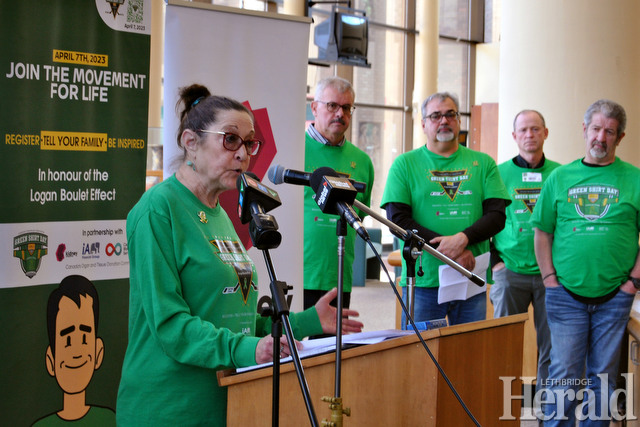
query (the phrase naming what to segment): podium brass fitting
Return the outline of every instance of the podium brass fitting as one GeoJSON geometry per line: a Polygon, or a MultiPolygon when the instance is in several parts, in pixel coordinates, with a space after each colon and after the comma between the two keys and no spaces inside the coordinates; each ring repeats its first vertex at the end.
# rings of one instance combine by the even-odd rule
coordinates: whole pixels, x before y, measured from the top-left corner
{"type": "Polygon", "coordinates": [[[324,427],[343,427],[343,415],[350,416],[351,412],[350,408],[342,408],[342,398],[338,397],[329,397],[325,396],[321,398],[323,402],[329,402],[329,407],[331,411],[331,421],[323,420],[321,424],[324,427]]]}

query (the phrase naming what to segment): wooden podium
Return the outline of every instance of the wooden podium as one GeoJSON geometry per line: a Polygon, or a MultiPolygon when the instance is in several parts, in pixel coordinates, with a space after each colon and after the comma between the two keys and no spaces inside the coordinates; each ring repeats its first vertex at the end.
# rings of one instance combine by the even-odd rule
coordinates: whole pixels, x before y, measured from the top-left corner
{"type": "MultiPolygon", "coordinates": [[[[451,391],[415,334],[374,344],[349,349],[342,351],[341,380],[341,395],[344,407],[351,409],[351,415],[343,418],[344,426],[474,426],[471,420],[451,391]]],[[[517,315],[426,331],[421,334],[432,353],[473,415],[482,426],[519,426],[521,401],[510,397],[522,394],[520,377],[522,370],[523,327],[528,314],[517,315]],[[516,377],[504,381],[499,377],[516,377]]],[[[228,404],[227,425],[232,426],[270,426],[272,409],[272,371],[270,367],[237,374],[232,370],[218,372],[219,385],[228,387],[228,404]]],[[[332,418],[328,403],[320,401],[322,396],[333,397],[335,388],[335,352],[303,359],[302,363],[312,402],[319,423],[332,418]]],[[[311,425],[293,363],[281,365],[280,388],[280,426],[298,426],[311,425]]]]}

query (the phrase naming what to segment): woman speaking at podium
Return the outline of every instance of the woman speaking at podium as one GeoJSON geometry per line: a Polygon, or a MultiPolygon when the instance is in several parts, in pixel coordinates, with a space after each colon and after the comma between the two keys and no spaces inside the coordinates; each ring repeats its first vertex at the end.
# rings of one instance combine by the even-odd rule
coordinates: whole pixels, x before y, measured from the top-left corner
{"type": "MultiPolygon", "coordinates": [[[[180,124],[177,141],[183,155],[176,173],[147,191],[129,213],[127,220],[127,233],[130,268],[129,340],[124,360],[118,395],[116,415],[118,426],[226,425],[226,389],[217,386],[216,371],[231,367],[244,367],[273,361],[273,340],[271,336],[271,319],[257,316],[257,280],[255,267],[239,239],[229,218],[218,202],[220,193],[235,188],[238,177],[248,169],[251,156],[259,154],[261,142],[256,140],[253,115],[245,106],[235,100],[211,95],[206,87],[197,84],[180,89],[180,124]]],[[[336,333],[336,311],[328,303],[337,295],[335,289],[309,310],[289,316],[296,339],[318,333],[336,333]]],[[[360,322],[347,318],[359,315],[354,310],[344,310],[343,332],[359,332],[363,326],[360,322]]],[[[283,335],[281,357],[290,355],[287,340],[283,335]]]]}

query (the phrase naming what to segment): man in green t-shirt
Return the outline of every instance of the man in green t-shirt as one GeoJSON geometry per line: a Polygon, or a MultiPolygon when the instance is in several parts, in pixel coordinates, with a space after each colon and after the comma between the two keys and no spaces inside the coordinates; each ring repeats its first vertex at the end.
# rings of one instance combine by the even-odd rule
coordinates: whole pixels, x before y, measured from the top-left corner
{"type": "Polygon", "coordinates": [[[593,425],[608,425],[612,411],[617,410],[615,397],[612,408],[611,402],[617,378],[621,347],[634,297],[640,286],[640,260],[638,246],[640,227],[640,169],[616,157],[615,152],[625,134],[626,114],[622,106],[610,100],[599,100],[589,107],[584,116],[583,133],[586,144],[586,157],[557,168],[546,180],[531,219],[535,232],[534,239],[535,253],[546,290],[545,300],[552,344],[549,376],[544,389],[537,392],[544,405],[545,426],[574,425],[576,418],[589,418],[593,425]],[[578,406],[579,399],[584,401],[578,406]]]}
{"type": "MultiPolygon", "coordinates": [[[[468,149],[458,143],[460,124],[458,101],[454,95],[445,92],[431,95],[422,104],[422,126],[427,140],[424,146],[400,155],[391,166],[381,204],[390,220],[404,229],[417,231],[418,235],[444,255],[469,270],[474,270],[476,257],[489,252],[489,239],[505,226],[505,208],[511,201],[499,174],[494,160],[486,154],[468,149]]],[[[438,290],[439,286],[438,269],[443,263],[428,253],[421,258],[425,275],[415,278],[416,287],[413,308],[415,321],[426,321],[447,317],[450,325],[486,319],[486,292],[480,292],[466,299],[438,303],[438,290]]],[[[401,285],[406,281],[407,267],[403,258],[401,285]]],[[[403,327],[407,323],[403,317],[403,327]]]]}
{"type": "Polygon", "coordinates": [[[540,112],[533,110],[523,110],[514,117],[512,136],[518,148],[518,155],[499,165],[498,170],[513,201],[506,210],[507,217],[505,228],[493,237],[492,260],[493,267],[492,274],[494,282],[490,290],[490,296],[494,309],[494,318],[528,312],[529,304],[533,305],[538,354],[537,377],[537,386],[547,379],[550,360],[551,341],[546,316],[545,301],[545,290],[535,256],[533,240],[534,233],[529,221],[544,182],[552,171],[561,164],[545,158],[543,147],[549,132],[546,127],[544,118],[540,112]]]}
{"type": "MultiPolygon", "coordinates": [[[[370,205],[374,176],[374,167],[369,155],[346,139],[345,134],[350,124],[354,108],[355,93],[349,81],[338,77],[329,77],[318,82],[311,107],[315,120],[308,126],[305,137],[305,171],[312,173],[320,167],[329,167],[344,176],[367,185],[365,191],[358,193],[356,199],[368,206],[370,205]]],[[[314,193],[311,187],[305,187],[304,200],[304,308],[313,307],[321,296],[336,286],[338,279],[338,259],[337,215],[326,214],[322,212],[313,198],[314,193]]],[[[351,290],[356,232],[348,226],[344,248],[343,293],[343,307],[349,307],[351,290]]],[[[356,213],[362,218],[365,214],[356,209],[356,213]]]]}

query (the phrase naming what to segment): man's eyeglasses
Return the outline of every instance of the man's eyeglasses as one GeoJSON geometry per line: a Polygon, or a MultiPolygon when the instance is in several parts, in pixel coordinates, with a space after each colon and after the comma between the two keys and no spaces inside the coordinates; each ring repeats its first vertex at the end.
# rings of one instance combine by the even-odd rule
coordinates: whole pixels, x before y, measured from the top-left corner
{"type": "Polygon", "coordinates": [[[459,117],[459,113],[455,111],[449,111],[445,113],[435,112],[429,115],[425,116],[425,118],[429,118],[432,122],[439,122],[444,116],[448,121],[451,120],[456,119],[459,117]]]}
{"type": "Polygon", "coordinates": [[[350,104],[347,104],[341,105],[334,102],[328,102],[317,100],[315,101],[318,102],[325,104],[327,109],[330,113],[334,113],[340,108],[342,109],[344,114],[351,115],[355,109],[356,107],[350,104]]]}
{"type": "Polygon", "coordinates": [[[228,132],[198,129],[198,132],[223,135],[223,147],[230,151],[236,151],[240,149],[243,145],[246,146],[247,151],[250,156],[253,156],[257,155],[263,142],[255,139],[245,140],[236,134],[228,132]]]}

